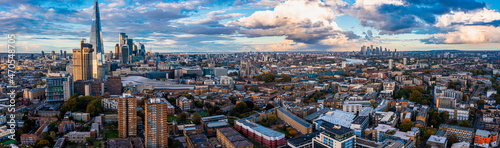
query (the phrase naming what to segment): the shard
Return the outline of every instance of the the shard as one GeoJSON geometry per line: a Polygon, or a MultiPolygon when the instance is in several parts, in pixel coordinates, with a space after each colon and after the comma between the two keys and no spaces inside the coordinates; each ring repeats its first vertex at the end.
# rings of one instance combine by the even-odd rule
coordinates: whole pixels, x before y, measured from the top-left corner
{"type": "Polygon", "coordinates": [[[93,56],[93,78],[97,79],[99,78],[103,78],[105,73],[105,67],[104,69],[105,59],[105,55],[104,51],[102,33],[101,26],[99,9],[97,0],[95,0],[94,5],[91,30],[90,43],[94,49],[93,56]]]}

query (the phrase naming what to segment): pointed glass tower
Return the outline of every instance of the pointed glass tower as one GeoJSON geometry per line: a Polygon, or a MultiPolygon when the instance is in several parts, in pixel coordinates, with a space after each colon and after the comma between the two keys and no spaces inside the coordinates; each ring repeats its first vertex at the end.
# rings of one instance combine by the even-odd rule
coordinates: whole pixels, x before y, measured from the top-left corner
{"type": "Polygon", "coordinates": [[[101,26],[100,19],[100,15],[98,6],[98,2],[99,1],[95,0],[94,7],[94,9],[92,19],[91,34],[90,38],[90,42],[93,46],[94,47],[96,52],[99,53],[103,53],[103,43],[101,26]]]}
{"type": "Polygon", "coordinates": [[[105,73],[104,69],[102,68],[105,63],[105,55],[104,51],[102,33],[101,26],[99,9],[98,4],[99,4],[97,0],[95,0],[94,5],[91,30],[90,43],[94,49],[94,51],[92,55],[93,65],[93,78],[98,79],[98,78],[102,78],[104,73],[105,73]]]}

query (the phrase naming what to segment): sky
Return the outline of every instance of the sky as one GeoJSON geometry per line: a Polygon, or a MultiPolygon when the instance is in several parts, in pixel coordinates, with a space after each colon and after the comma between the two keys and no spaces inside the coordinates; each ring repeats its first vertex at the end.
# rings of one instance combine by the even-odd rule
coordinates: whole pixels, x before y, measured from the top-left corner
{"type": "MultiPolygon", "coordinates": [[[[120,32],[125,33],[136,42],[140,42],[153,51],[162,53],[177,52],[236,52],[331,51],[359,51],[362,45],[371,45],[401,51],[454,50],[500,50],[500,1],[496,0],[233,0],[100,0],[99,5],[105,52],[114,51],[114,47],[118,42],[120,32]]],[[[0,0],[0,33],[5,37],[0,39],[0,49],[7,49],[7,34],[15,34],[17,38],[16,46],[17,52],[30,53],[48,52],[61,50],[71,52],[73,48],[78,48],[82,38],[89,40],[92,20],[93,0],[0,0]]]]}

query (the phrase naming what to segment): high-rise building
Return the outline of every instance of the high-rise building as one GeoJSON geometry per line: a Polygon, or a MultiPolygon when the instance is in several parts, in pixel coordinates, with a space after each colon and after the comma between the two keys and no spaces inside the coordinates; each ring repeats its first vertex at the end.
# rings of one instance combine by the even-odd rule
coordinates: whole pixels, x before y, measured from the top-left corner
{"type": "Polygon", "coordinates": [[[100,19],[100,15],[99,11],[98,2],[99,1],[95,0],[94,5],[92,20],[91,32],[90,39],[90,45],[91,43],[93,48],[94,46],[93,58],[93,62],[92,67],[93,71],[92,76],[96,79],[103,78],[105,73],[106,68],[104,68],[105,60],[105,56],[103,42],[101,26],[100,19]]]}
{"type": "Polygon", "coordinates": [[[128,37],[126,34],[127,33],[120,33],[119,36],[119,47],[120,57],[119,57],[121,62],[124,63],[128,63],[129,55],[130,54],[129,49],[127,45],[128,37]],[[126,46],[126,49],[123,48],[126,46]]]}
{"type": "Polygon", "coordinates": [[[115,54],[114,59],[120,59],[120,51],[119,44],[116,44],[115,47],[115,54]]]}
{"type": "MultiPolygon", "coordinates": [[[[128,45],[128,46],[129,51],[128,49],[129,56],[128,54],[129,57],[133,55],[134,55],[134,46],[133,39],[131,39],[127,38],[126,44],[128,45]]],[[[130,58],[129,59],[130,61],[130,58]]]]}
{"type": "Polygon", "coordinates": [[[391,59],[389,59],[389,69],[393,69],[393,60],[391,59]]]}
{"type": "Polygon", "coordinates": [[[51,54],[51,57],[55,56],[55,51],[53,50],[51,54]]]}
{"type": "Polygon", "coordinates": [[[167,126],[168,126],[167,120],[168,112],[167,113],[168,108],[166,99],[162,98],[151,98],[145,102],[145,141],[145,147],[152,148],[157,148],[164,147],[168,146],[168,134],[169,134],[167,126]]]}
{"type": "Polygon", "coordinates": [[[118,126],[119,136],[120,138],[133,137],[137,136],[137,99],[129,94],[124,94],[123,97],[119,98],[118,101],[118,126]]]}
{"type": "Polygon", "coordinates": [[[81,44],[81,48],[79,49],[73,49],[73,69],[74,81],[80,80],[84,80],[84,81],[92,79],[92,55],[93,49],[91,44],[85,43],[84,44],[84,39],[82,39],[81,44]]]}
{"type": "Polygon", "coordinates": [[[407,64],[407,58],[403,58],[403,65],[406,66],[407,64]]]}
{"type": "Polygon", "coordinates": [[[45,57],[44,51],[41,51],[42,58],[45,57]]]}
{"type": "Polygon", "coordinates": [[[68,52],[64,51],[63,54],[63,58],[67,58],[67,54],[66,53],[68,52]]]}
{"type": "Polygon", "coordinates": [[[121,47],[121,62],[124,63],[128,63],[129,61],[129,49],[127,45],[126,44],[122,46],[121,47]]]}

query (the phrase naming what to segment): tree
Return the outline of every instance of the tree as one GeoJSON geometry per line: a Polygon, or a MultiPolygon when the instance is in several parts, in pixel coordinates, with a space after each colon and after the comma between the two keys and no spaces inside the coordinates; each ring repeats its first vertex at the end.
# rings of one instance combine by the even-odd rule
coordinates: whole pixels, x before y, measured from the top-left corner
{"type": "Polygon", "coordinates": [[[288,132],[292,137],[296,135],[297,133],[297,131],[295,130],[289,130],[288,132]]]}
{"type": "Polygon", "coordinates": [[[235,107],[232,109],[239,114],[246,112],[247,108],[247,104],[244,102],[241,102],[237,103],[235,107]]]}
{"type": "Polygon", "coordinates": [[[281,74],[282,81],[287,82],[291,82],[291,77],[285,74],[281,74]]]}
{"type": "Polygon", "coordinates": [[[481,99],[482,100],[478,100],[477,103],[479,107],[484,108],[485,102],[485,101],[481,99]]]}
{"type": "Polygon", "coordinates": [[[458,125],[460,126],[467,127],[471,127],[471,123],[469,121],[465,120],[461,121],[458,125]]]}
{"type": "Polygon", "coordinates": [[[253,109],[255,106],[253,102],[248,100],[249,101],[245,101],[246,104],[249,109],[253,109]]]}
{"type": "Polygon", "coordinates": [[[267,104],[265,108],[265,110],[268,110],[274,108],[274,105],[270,104],[267,104]]]}
{"type": "Polygon", "coordinates": [[[195,112],[194,114],[193,112],[192,119],[193,123],[197,125],[199,125],[201,122],[202,115],[197,112],[195,112]]]}
{"type": "Polygon", "coordinates": [[[436,133],[436,129],[432,128],[428,128],[424,130],[425,132],[424,131],[424,135],[423,139],[428,139],[430,136],[435,134],[436,133]]]}
{"type": "Polygon", "coordinates": [[[269,125],[273,125],[276,124],[277,120],[278,122],[278,117],[276,115],[272,115],[268,117],[270,118],[267,119],[267,121],[269,125]]]}
{"type": "Polygon", "coordinates": [[[269,74],[265,74],[263,80],[267,83],[274,82],[274,81],[276,77],[276,75],[271,73],[267,73],[269,74]]]}
{"type": "Polygon", "coordinates": [[[453,133],[454,134],[451,134],[448,138],[448,140],[447,147],[451,147],[452,144],[459,142],[457,135],[453,133]]]}
{"type": "Polygon", "coordinates": [[[91,116],[96,116],[100,114],[103,110],[103,107],[101,103],[101,99],[97,99],[93,100],[89,103],[88,104],[86,108],[86,112],[91,114],[91,116]]]}
{"type": "Polygon", "coordinates": [[[410,95],[409,99],[411,100],[409,101],[415,102],[419,104],[421,103],[423,97],[421,92],[419,91],[415,91],[414,89],[410,95]]]}
{"type": "Polygon", "coordinates": [[[400,130],[404,132],[408,131],[412,130],[411,129],[414,125],[412,121],[407,119],[403,121],[400,125],[400,130]]]}
{"type": "Polygon", "coordinates": [[[35,143],[35,148],[42,148],[50,145],[50,142],[48,140],[40,138],[41,139],[37,139],[35,143]]]}
{"type": "Polygon", "coordinates": [[[181,113],[177,116],[177,120],[182,121],[186,121],[187,117],[187,113],[183,112],[181,113]]]}
{"type": "Polygon", "coordinates": [[[449,118],[449,112],[448,111],[444,111],[439,114],[440,118],[444,121],[442,122],[447,122],[449,118]]]}

